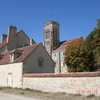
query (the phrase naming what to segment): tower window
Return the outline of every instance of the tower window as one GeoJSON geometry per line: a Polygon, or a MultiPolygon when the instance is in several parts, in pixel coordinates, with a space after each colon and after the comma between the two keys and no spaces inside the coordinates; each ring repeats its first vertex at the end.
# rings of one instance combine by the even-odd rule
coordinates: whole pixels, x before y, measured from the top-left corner
{"type": "Polygon", "coordinates": [[[46,42],[46,45],[49,46],[50,44],[50,42],[46,42]]]}
{"type": "Polygon", "coordinates": [[[50,32],[46,32],[46,39],[50,38],[50,32]]]}

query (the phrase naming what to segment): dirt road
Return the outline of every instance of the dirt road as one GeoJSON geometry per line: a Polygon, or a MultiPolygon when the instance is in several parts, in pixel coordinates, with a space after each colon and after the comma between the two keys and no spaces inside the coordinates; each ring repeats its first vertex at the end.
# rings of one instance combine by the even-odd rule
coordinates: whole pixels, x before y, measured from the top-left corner
{"type": "Polygon", "coordinates": [[[28,98],[16,95],[7,94],[3,93],[0,93],[0,100],[40,100],[38,99],[28,98]]]}
{"type": "Polygon", "coordinates": [[[81,95],[77,94],[73,94],[61,93],[57,92],[59,93],[54,93],[44,92],[37,90],[32,90],[27,88],[25,89],[18,88],[20,89],[16,88],[2,87],[0,87],[0,100],[100,100],[100,95],[99,97],[91,95],[87,95],[91,97],[86,98],[88,97],[86,96],[81,95]]]}

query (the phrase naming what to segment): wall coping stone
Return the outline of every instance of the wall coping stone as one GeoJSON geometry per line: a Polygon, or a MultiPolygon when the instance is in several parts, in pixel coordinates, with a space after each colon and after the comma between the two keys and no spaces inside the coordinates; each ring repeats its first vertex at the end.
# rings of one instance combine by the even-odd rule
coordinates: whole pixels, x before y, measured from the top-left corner
{"type": "Polygon", "coordinates": [[[24,74],[23,77],[100,77],[100,72],[80,72],[76,73],[72,73],[58,74],[52,73],[48,73],[34,74],[24,74]]]}

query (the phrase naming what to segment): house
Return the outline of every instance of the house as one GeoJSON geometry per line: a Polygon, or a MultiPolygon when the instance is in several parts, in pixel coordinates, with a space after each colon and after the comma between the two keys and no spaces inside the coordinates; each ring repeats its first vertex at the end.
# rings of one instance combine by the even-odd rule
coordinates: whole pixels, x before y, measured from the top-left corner
{"type": "Polygon", "coordinates": [[[24,32],[25,31],[21,30],[17,32],[17,27],[15,26],[9,26],[8,29],[8,34],[2,34],[2,43],[0,45],[0,54],[3,52],[11,50],[22,47],[30,45],[35,44],[35,41],[27,36],[24,32]]]}
{"type": "Polygon", "coordinates": [[[50,56],[51,56],[55,63],[55,73],[68,73],[68,68],[66,64],[64,62],[64,54],[65,50],[68,45],[69,44],[75,40],[77,39],[77,38],[69,40],[64,41],[60,41],[60,28],[59,30],[60,24],[59,23],[52,20],[50,21],[45,23],[44,26],[44,46],[48,52],[50,56]]]}
{"type": "Polygon", "coordinates": [[[39,74],[42,73],[54,73],[54,62],[47,52],[42,44],[43,43],[40,43],[36,44],[34,40],[30,39],[22,30],[18,32],[15,29],[17,28],[14,26],[10,26],[9,28],[8,35],[4,34],[3,33],[2,39],[2,43],[0,45],[0,80],[3,80],[1,81],[0,82],[0,86],[20,87],[22,87],[23,81],[23,74],[31,73],[35,73],[39,74]]]}

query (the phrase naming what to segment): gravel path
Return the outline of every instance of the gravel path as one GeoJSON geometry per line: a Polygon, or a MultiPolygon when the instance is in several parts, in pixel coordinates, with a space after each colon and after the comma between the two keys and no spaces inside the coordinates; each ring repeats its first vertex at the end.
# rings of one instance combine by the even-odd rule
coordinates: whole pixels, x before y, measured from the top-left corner
{"type": "Polygon", "coordinates": [[[40,100],[38,99],[34,99],[25,97],[14,95],[2,93],[0,93],[0,100],[40,100]]]}

